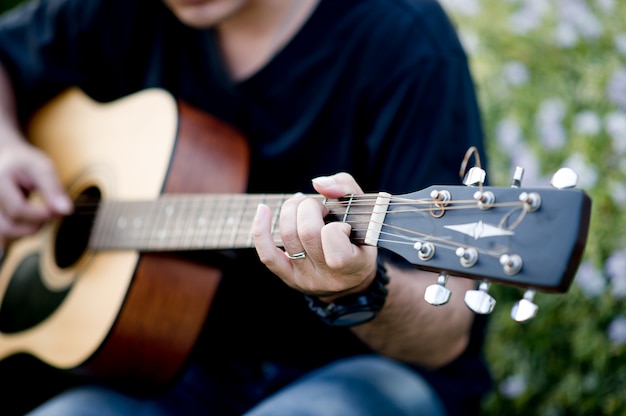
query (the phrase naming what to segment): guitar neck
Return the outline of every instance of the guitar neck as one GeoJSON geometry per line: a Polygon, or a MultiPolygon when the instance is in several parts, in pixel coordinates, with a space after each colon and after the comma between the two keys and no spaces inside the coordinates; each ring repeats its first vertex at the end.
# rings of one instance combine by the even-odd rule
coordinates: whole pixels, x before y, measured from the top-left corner
{"type": "MultiPolygon", "coordinates": [[[[327,200],[314,194],[327,208],[326,222],[344,222],[351,225],[351,241],[388,250],[402,257],[417,268],[479,280],[486,280],[550,291],[565,291],[574,277],[585,244],[589,222],[590,200],[584,192],[573,190],[528,189],[483,187],[432,186],[416,192],[393,196],[387,193],[356,195],[327,200]]],[[[273,212],[271,230],[276,246],[283,246],[278,226],[282,204],[292,195],[240,194],[165,194],[155,201],[127,201],[105,200],[97,202],[98,208],[89,238],[89,247],[93,250],[180,251],[243,249],[253,247],[252,224],[259,204],[267,204],[273,212]]],[[[77,203],[77,214],[81,213],[81,203],[77,203]]]]}
{"type": "MultiPolygon", "coordinates": [[[[235,194],[187,195],[167,194],[155,201],[125,201],[105,200],[100,202],[95,219],[89,243],[90,248],[94,250],[182,251],[239,249],[253,247],[252,224],[258,204],[268,205],[273,213],[271,231],[277,246],[282,246],[278,221],[282,205],[292,195],[280,194],[235,194]]],[[[355,242],[364,241],[366,229],[372,212],[372,204],[362,202],[375,200],[376,196],[361,196],[337,200],[322,200],[329,210],[327,220],[348,222],[352,224],[355,242]]]]}

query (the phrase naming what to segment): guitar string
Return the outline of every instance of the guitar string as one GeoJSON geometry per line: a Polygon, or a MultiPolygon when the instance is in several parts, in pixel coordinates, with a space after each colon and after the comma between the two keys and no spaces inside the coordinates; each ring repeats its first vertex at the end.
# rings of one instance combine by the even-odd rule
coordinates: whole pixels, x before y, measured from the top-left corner
{"type": "MultiPolygon", "coordinates": [[[[409,206],[422,205],[428,206],[428,208],[415,208],[404,210],[399,209],[393,210],[386,210],[385,214],[396,214],[422,212],[430,211],[433,204],[439,209],[445,212],[447,211],[473,209],[477,208],[475,200],[461,200],[448,202],[447,204],[439,204],[424,200],[401,200],[397,199],[389,201],[388,206],[398,206],[405,205],[409,206]]],[[[332,209],[351,207],[349,208],[360,208],[365,207],[369,208],[379,204],[369,202],[365,204],[358,200],[353,200],[357,202],[348,203],[341,201],[330,201],[326,203],[326,206],[332,209]]],[[[75,210],[74,215],[92,215],[96,213],[100,207],[102,203],[81,203],[75,205],[75,210]]],[[[495,203],[490,206],[493,208],[512,207],[517,208],[524,208],[524,203],[517,201],[513,202],[495,203]]],[[[514,211],[514,210],[504,214],[498,228],[502,228],[502,225],[506,220],[514,211]]],[[[511,230],[522,221],[523,214],[507,229],[511,230]]],[[[349,216],[360,215],[371,215],[371,212],[350,212],[349,216]]],[[[244,205],[238,206],[231,206],[231,209],[243,209],[244,205]]],[[[126,201],[118,204],[127,204],[132,205],[135,203],[126,201]]],[[[186,205],[191,201],[187,200],[178,205],[186,205]]],[[[522,209],[522,214],[527,211],[522,209]]],[[[113,201],[107,201],[108,204],[113,201]]]]}
{"type": "MultiPolygon", "coordinates": [[[[410,212],[424,212],[429,210],[432,205],[437,203],[431,200],[415,200],[407,198],[394,198],[389,201],[389,206],[414,205],[428,205],[429,209],[425,209],[420,208],[408,210],[397,210],[387,211],[387,214],[400,214],[410,212]]],[[[361,207],[369,207],[377,205],[376,203],[371,203],[372,196],[361,195],[349,202],[338,200],[327,201],[326,205],[330,208],[361,207]]],[[[430,241],[435,241],[440,247],[457,248],[465,245],[457,243],[456,246],[449,241],[430,235],[417,232],[410,229],[400,227],[396,227],[383,223],[389,228],[409,234],[425,237],[430,241]]],[[[458,200],[456,201],[449,201],[444,205],[439,207],[445,211],[456,209],[477,209],[476,200],[458,200]],[[469,206],[461,204],[470,204],[469,206]]],[[[351,223],[355,232],[360,232],[367,231],[367,226],[373,221],[368,220],[358,222],[352,221],[351,223]],[[364,228],[360,228],[360,224],[365,224],[364,228]]],[[[403,242],[396,239],[401,238],[408,239],[405,235],[386,232],[382,234],[395,238],[395,240],[385,240],[392,243],[409,244],[409,242],[403,242]]],[[[78,211],[90,213],[85,208],[97,208],[101,205],[98,203],[82,203],[77,205],[78,211]]],[[[518,201],[514,202],[493,204],[494,207],[514,206],[518,208],[524,205],[518,201]]],[[[522,209],[522,213],[509,229],[511,229],[521,222],[526,211],[522,209]]],[[[285,196],[277,196],[273,197],[265,195],[264,200],[271,199],[280,200],[284,200],[285,196]]],[[[372,213],[366,212],[351,212],[349,216],[361,215],[368,216],[372,213]]],[[[480,251],[492,256],[498,256],[502,253],[486,250],[480,251]]],[[[500,224],[502,224],[516,210],[513,210],[504,215],[500,224]]],[[[243,215],[241,223],[246,224],[250,223],[250,219],[243,215]]],[[[164,198],[159,202],[173,202],[166,200],[169,198],[164,198]]],[[[245,202],[249,202],[247,196],[245,202]]]]}

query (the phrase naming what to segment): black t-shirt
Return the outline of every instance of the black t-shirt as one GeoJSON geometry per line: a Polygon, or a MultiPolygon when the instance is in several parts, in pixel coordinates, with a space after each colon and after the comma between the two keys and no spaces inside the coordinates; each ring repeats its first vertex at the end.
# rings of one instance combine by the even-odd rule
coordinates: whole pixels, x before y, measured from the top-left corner
{"type": "MultiPolygon", "coordinates": [[[[195,30],[181,24],[159,0],[43,0],[24,7],[0,19],[0,58],[14,82],[22,121],[47,100],[69,86],[77,85],[97,100],[108,101],[150,87],[163,87],[179,98],[237,127],[248,139],[252,154],[248,192],[312,192],[310,178],[342,171],[351,172],[366,192],[387,191],[396,194],[415,191],[431,184],[459,184],[458,169],[465,152],[471,145],[483,149],[479,111],[465,55],[450,22],[434,0],[323,0],[301,30],[264,67],[245,80],[235,82],[227,74],[212,30],[195,30]]],[[[251,251],[224,265],[224,276],[204,330],[209,340],[200,344],[205,360],[274,360],[311,368],[341,357],[372,352],[348,330],[326,327],[309,311],[301,295],[270,274],[251,251]]],[[[480,358],[484,326],[478,318],[471,345],[459,360],[436,373],[420,369],[446,399],[451,411],[461,409],[488,388],[488,376],[480,358]]]]}

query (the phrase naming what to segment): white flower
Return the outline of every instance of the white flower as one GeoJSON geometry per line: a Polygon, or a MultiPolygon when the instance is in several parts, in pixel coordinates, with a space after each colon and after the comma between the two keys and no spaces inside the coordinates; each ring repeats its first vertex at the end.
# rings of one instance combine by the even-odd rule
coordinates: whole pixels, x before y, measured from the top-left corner
{"type": "Polygon", "coordinates": [[[513,86],[520,86],[525,84],[529,81],[530,75],[528,68],[525,64],[519,61],[509,61],[503,65],[503,77],[507,83],[513,86]]]}
{"type": "Polygon", "coordinates": [[[575,27],[579,34],[588,39],[596,39],[603,33],[603,26],[599,19],[596,17],[585,2],[581,0],[567,0],[569,1],[564,1],[559,4],[560,8],[559,13],[562,21],[571,24],[575,27]]]}
{"type": "Polygon", "coordinates": [[[625,55],[626,57],[626,33],[620,33],[616,35],[615,34],[613,41],[616,49],[621,55],[625,55]]]}
{"type": "Polygon", "coordinates": [[[585,261],[580,266],[577,272],[574,282],[586,296],[592,298],[602,295],[606,289],[606,281],[599,270],[589,261],[585,261]]]}
{"type": "Polygon", "coordinates": [[[607,336],[613,345],[621,345],[626,343],[626,317],[622,315],[615,317],[607,329],[607,336]]]}
{"type": "Polygon", "coordinates": [[[559,99],[548,99],[541,102],[536,118],[536,128],[543,146],[550,150],[559,150],[566,144],[567,138],[565,130],[562,124],[562,120],[565,115],[566,110],[564,102],[559,99]]]}
{"type": "Polygon", "coordinates": [[[562,48],[571,48],[577,45],[579,41],[579,36],[577,31],[573,24],[566,22],[559,22],[554,29],[554,33],[553,35],[556,45],[562,48]]]}
{"type": "Polygon", "coordinates": [[[499,121],[496,125],[495,132],[495,137],[500,147],[505,151],[510,151],[523,141],[523,134],[520,125],[515,119],[509,117],[499,121]]]}
{"type": "Polygon", "coordinates": [[[540,23],[541,17],[538,13],[531,8],[526,7],[518,10],[509,16],[509,25],[512,32],[519,35],[524,35],[528,33],[538,27],[540,23]]]}
{"type": "Polygon", "coordinates": [[[597,182],[599,175],[596,168],[586,162],[586,158],[580,153],[574,153],[565,161],[564,165],[572,169],[579,174],[579,185],[581,188],[588,189],[593,188],[597,182]]]}
{"type": "Polygon", "coordinates": [[[553,122],[549,123],[541,123],[537,126],[538,132],[541,142],[546,149],[551,150],[558,150],[562,149],[565,145],[567,140],[567,136],[564,128],[560,122],[553,122]]]}
{"type": "Polygon", "coordinates": [[[600,133],[602,126],[602,122],[598,114],[590,110],[580,111],[575,117],[574,120],[574,130],[579,134],[592,136],[600,133]]]}
{"type": "Polygon", "coordinates": [[[499,388],[500,393],[505,397],[511,399],[521,396],[527,389],[527,381],[525,376],[520,374],[516,374],[508,377],[501,381],[499,388]]]}
{"type": "Polygon", "coordinates": [[[608,114],[605,118],[605,122],[606,130],[611,137],[613,147],[617,154],[621,155],[626,154],[626,112],[617,110],[608,114]]]}
{"type": "Polygon", "coordinates": [[[538,116],[540,121],[547,122],[553,122],[562,120],[566,113],[566,107],[564,101],[559,98],[544,99],[540,105],[538,116]]]}
{"type": "MultiPolygon", "coordinates": [[[[611,198],[615,204],[619,206],[623,209],[626,208],[626,184],[622,182],[616,181],[610,181],[608,185],[608,190],[609,188],[611,198]]],[[[626,162],[621,165],[622,172],[626,174],[626,162]]]]}
{"type": "Polygon", "coordinates": [[[607,93],[609,100],[613,103],[626,110],[626,67],[621,67],[623,68],[618,69],[612,74],[611,78],[607,87],[607,93]]]}
{"type": "Polygon", "coordinates": [[[616,0],[596,0],[599,9],[605,13],[612,13],[615,9],[616,4],[616,0]]]}
{"type": "Polygon", "coordinates": [[[611,254],[605,262],[605,271],[611,282],[611,291],[613,295],[620,299],[626,297],[626,250],[620,250],[622,251],[617,251],[611,254]]]}

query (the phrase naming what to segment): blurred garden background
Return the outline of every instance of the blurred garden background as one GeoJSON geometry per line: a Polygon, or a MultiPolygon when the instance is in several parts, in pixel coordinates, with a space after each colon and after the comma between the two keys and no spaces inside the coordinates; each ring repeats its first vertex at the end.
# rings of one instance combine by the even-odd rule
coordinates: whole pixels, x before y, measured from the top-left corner
{"type": "Polygon", "coordinates": [[[489,148],[491,184],[507,186],[516,165],[525,167],[524,186],[548,185],[551,176],[560,166],[572,167],[580,176],[579,186],[593,197],[592,221],[585,257],[570,291],[564,295],[537,294],[539,312],[535,319],[524,324],[514,323],[509,316],[510,307],[521,295],[519,290],[497,287],[492,290],[498,302],[492,317],[486,353],[496,382],[494,393],[485,401],[485,415],[626,415],[626,216],[623,212],[626,207],[626,2],[622,0],[441,0],[457,27],[469,56],[480,98],[489,148]]]}
{"type": "MultiPolygon", "coordinates": [[[[522,295],[520,290],[499,286],[492,290],[498,302],[491,321],[486,352],[495,380],[494,392],[484,402],[484,415],[626,415],[626,215],[622,212],[626,207],[626,0],[441,0],[456,25],[469,56],[481,103],[490,159],[490,184],[508,186],[515,165],[525,167],[524,186],[548,186],[551,175],[560,167],[569,166],[580,174],[580,186],[593,197],[593,214],[587,250],[573,286],[566,295],[537,294],[539,313],[532,321],[522,324],[513,322],[509,315],[510,308],[522,295]]],[[[0,11],[12,7],[19,0],[0,0],[0,11]]]]}

